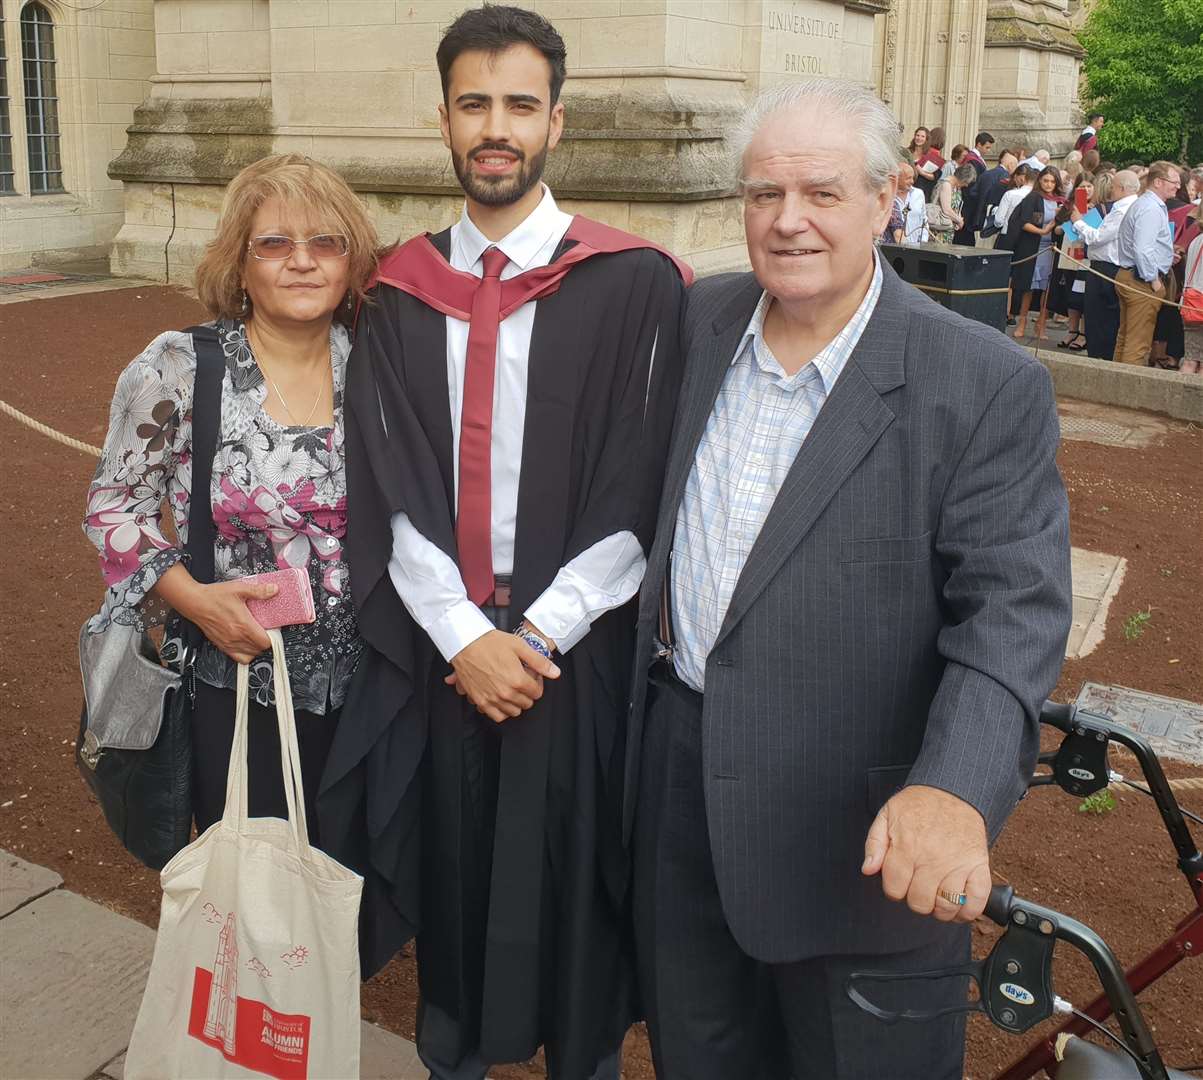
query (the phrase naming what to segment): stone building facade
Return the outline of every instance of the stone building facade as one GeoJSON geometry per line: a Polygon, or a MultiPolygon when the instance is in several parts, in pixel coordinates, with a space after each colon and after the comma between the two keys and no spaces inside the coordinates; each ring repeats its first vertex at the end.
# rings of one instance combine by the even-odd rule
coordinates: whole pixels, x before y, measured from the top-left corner
{"type": "Polygon", "coordinates": [[[70,4],[52,0],[0,0],[0,271],[49,262],[105,257],[124,222],[123,184],[108,174],[109,164],[127,145],[126,131],[139,104],[148,98],[156,65],[153,0],[73,0],[70,4]]]}
{"type": "MultiPolygon", "coordinates": [[[[945,126],[951,147],[984,126],[1003,139],[1062,153],[1076,137],[1078,49],[1070,30],[1071,0],[524,0],[556,23],[569,47],[565,140],[549,160],[546,178],[563,205],[649,237],[687,256],[703,274],[742,263],[742,225],[723,133],[751,94],[764,86],[814,73],[849,78],[878,91],[908,131],[918,124],[945,126]]],[[[438,36],[468,0],[153,0],[153,74],[108,177],[124,184],[123,219],[111,252],[116,273],[186,282],[215,222],[224,184],[243,166],[267,153],[296,150],[336,166],[362,195],[386,240],[444,226],[458,214],[461,197],[436,125],[440,88],[434,57],[438,36]]],[[[148,0],[104,0],[105,6],[146,8],[148,0]]]]}

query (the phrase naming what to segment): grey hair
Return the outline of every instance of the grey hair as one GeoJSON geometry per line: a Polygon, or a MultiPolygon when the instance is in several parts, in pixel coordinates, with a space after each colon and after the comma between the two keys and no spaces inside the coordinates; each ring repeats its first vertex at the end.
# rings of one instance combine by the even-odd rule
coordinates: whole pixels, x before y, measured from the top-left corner
{"type": "Polygon", "coordinates": [[[748,107],[729,135],[728,143],[737,180],[742,183],[744,157],[756,134],[768,119],[779,113],[796,109],[805,104],[815,106],[821,115],[834,115],[848,121],[859,132],[864,152],[866,185],[871,189],[879,189],[897,172],[901,126],[886,106],[872,92],[853,82],[825,77],[815,77],[772,87],[761,92],[748,107]]]}

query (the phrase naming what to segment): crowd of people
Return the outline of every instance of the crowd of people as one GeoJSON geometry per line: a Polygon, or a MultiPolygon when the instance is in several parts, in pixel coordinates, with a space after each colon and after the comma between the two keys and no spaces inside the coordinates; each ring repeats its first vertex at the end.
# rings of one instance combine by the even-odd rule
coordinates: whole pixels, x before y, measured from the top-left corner
{"type": "Polygon", "coordinates": [[[1048,149],[996,148],[993,134],[978,132],[972,148],[958,143],[946,160],[944,129],[917,127],[899,163],[898,193],[886,236],[897,244],[930,242],[991,247],[1012,252],[1008,325],[1017,341],[1027,337],[1033,316],[1035,336],[1042,339],[1049,324],[1066,328],[1060,347],[1101,359],[1199,374],[1199,360],[1185,358],[1185,328],[1203,324],[1203,313],[1184,300],[1203,288],[1203,164],[1189,169],[1167,161],[1118,166],[1099,157],[1098,134],[1106,119],[1094,113],[1060,166],[1053,164],[1048,149]]]}

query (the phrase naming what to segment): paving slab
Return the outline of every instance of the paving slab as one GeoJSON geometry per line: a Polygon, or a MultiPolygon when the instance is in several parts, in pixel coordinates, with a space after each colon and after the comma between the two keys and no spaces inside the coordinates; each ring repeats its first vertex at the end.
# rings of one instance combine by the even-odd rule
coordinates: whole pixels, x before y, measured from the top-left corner
{"type": "Polygon", "coordinates": [[[366,1022],[362,1024],[360,1080],[425,1080],[430,1074],[421,1063],[413,1043],[376,1025],[366,1022]]]}
{"type": "Polygon", "coordinates": [[[1071,628],[1065,651],[1066,658],[1077,659],[1090,654],[1104,639],[1109,608],[1122,583],[1126,569],[1126,561],[1123,557],[1072,547],[1071,556],[1072,601],[1073,608],[1071,628]]]}
{"type": "Polygon", "coordinates": [[[1159,757],[1166,757],[1190,764],[1203,765],[1203,704],[1171,698],[1121,686],[1086,682],[1075,701],[1078,707],[1136,731],[1148,740],[1159,757]]]}
{"type": "Polygon", "coordinates": [[[28,1080],[80,1080],[101,1070],[125,1049],[139,1007],[153,949],[154,931],[67,891],[58,890],[41,897],[0,921],[0,1077],[28,1080]]]}
{"type": "Polygon", "coordinates": [[[1062,437],[1133,449],[1161,443],[1167,434],[1184,429],[1183,424],[1153,413],[1118,406],[1062,399],[1057,402],[1062,437]]]}
{"type": "Polygon", "coordinates": [[[62,883],[61,876],[49,869],[29,863],[13,854],[0,849],[0,919],[8,915],[29,902],[59,887],[62,883]]]}
{"type": "Polygon", "coordinates": [[[136,288],[155,287],[158,283],[137,279],[102,279],[104,280],[71,281],[61,284],[53,284],[12,287],[0,285],[0,305],[121,290],[136,288]]]}

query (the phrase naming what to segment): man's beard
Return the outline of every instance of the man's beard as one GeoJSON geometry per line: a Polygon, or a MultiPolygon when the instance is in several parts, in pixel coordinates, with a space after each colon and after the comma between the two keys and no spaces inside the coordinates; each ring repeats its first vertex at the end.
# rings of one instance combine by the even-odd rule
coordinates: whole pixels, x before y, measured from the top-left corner
{"type": "Polygon", "coordinates": [[[525,155],[515,147],[498,143],[484,143],[475,147],[467,154],[462,156],[452,153],[453,164],[458,181],[469,198],[481,205],[499,207],[514,204],[541,181],[545,166],[548,149],[546,142],[538,154],[528,161],[525,155]],[[518,158],[519,170],[515,173],[503,176],[477,174],[471,170],[471,162],[478,154],[492,149],[514,155],[518,158]]]}

